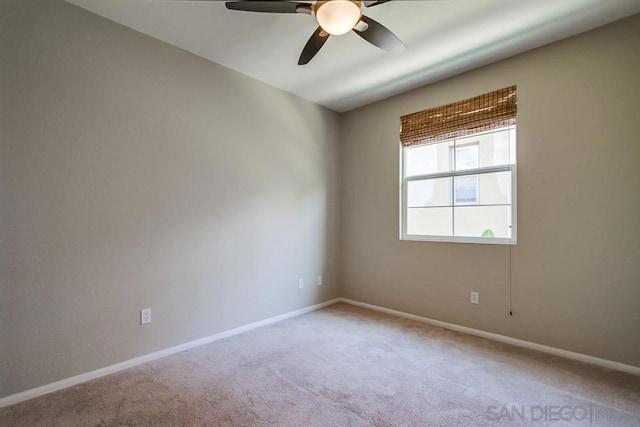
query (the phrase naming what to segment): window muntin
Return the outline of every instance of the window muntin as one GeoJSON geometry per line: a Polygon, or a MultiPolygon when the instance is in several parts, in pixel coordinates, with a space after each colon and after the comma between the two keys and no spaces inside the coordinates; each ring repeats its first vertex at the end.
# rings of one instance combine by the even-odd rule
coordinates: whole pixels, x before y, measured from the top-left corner
{"type": "Polygon", "coordinates": [[[401,238],[409,240],[425,240],[494,243],[515,243],[515,126],[509,126],[462,138],[452,139],[427,145],[402,147],[402,211],[401,238]]]}

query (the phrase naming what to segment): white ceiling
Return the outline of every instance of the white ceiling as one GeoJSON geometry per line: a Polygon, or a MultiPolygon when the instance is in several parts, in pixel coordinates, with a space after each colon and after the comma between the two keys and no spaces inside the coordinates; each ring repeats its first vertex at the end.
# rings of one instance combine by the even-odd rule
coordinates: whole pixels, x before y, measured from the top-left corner
{"type": "Polygon", "coordinates": [[[165,0],[66,0],[72,3],[126,26],[339,112],[343,112],[434,81],[496,61],[640,12],[639,0],[397,0],[366,9],[364,13],[391,29],[408,47],[402,54],[393,54],[378,49],[351,32],[342,36],[332,36],[313,60],[306,66],[297,66],[298,55],[317,26],[314,16],[298,14],[274,14],[242,12],[227,10],[223,1],[165,0]]]}

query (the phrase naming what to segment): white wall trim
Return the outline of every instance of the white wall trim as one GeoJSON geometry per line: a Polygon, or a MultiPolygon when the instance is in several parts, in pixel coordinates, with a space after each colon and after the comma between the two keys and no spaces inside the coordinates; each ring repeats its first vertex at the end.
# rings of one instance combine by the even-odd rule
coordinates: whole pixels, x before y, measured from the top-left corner
{"type": "Polygon", "coordinates": [[[465,333],[472,335],[575,360],[640,376],[640,367],[625,364],[531,342],[424,317],[382,307],[345,298],[337,298],[328,301],[245,325],[196,340],[155,352],[109,366],[75,376],[8,396],[0,399],[0,408],[15,404],[111,374],[151,361],[249,331],[264,326],[285,320],[341,302],[415,321],[465,333]]]}
{"type": "Polygon", "coordinates": [[[109,366],[58,381],[11,395],[0,399],[0,408],[15,404],[95,379],[118,372],[122,370],[164,357],[200,346],[225,338],[243,333],[261,327],[285,320],[337,303],[340,299],[334,299],[328,301],[255,322],[225,331],[206,337],[148,354],[109,366]]]}
{"type": "Polygon", "coordinates": [[[424,317],[365,303],[345,298],[337,298],[341,302],[407,319],[440,327],[480,337],[546,353],[598,366],[616,370],[640,376],[640,367],[625,364],[557,348],[497,334],[424,317]]]}

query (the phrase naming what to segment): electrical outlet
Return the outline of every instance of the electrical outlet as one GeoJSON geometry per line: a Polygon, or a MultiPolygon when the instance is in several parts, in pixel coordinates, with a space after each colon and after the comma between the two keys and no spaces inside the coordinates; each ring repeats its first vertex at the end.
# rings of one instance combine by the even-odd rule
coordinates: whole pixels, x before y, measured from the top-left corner
{"type": "Polygon", "coordinates": [[[470,292],[470,302],[473,304],[479,304],[479,293],[477,292],[470,292]]]}
{"type": "Polygon", "coordinates": [[[145,309],[142,309],[140,312],[140,324],[147,324],[151,322],[151,309],[149,308],[145,309]]]}
{"type": "Polygon", "coordinates": [[[321,286],[322,284],[322,277],[323,276],[319,275],[318,274],[316,284],[317,286],[321,286]]]}
{"type": "Polygon", "coordinates": [[[304,283],[303,279],[299,279],[298,283],[298,287],[299,289],[303,289],[304,287],[304,283]]]}

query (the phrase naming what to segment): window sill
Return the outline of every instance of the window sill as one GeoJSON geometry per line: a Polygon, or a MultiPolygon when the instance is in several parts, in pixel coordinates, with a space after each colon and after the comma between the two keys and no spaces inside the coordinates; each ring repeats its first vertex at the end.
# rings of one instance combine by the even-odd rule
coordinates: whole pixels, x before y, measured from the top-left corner
{"type": "Polygon", "coordinates": [[[405,235],[400,237],[400,240],[411,241],[439,242],[448,243],[471,243],[476,244],[509,245],[517,245],[517,238],[492,238],[470,237],[439,236],[413,235],[405,235]]]}

